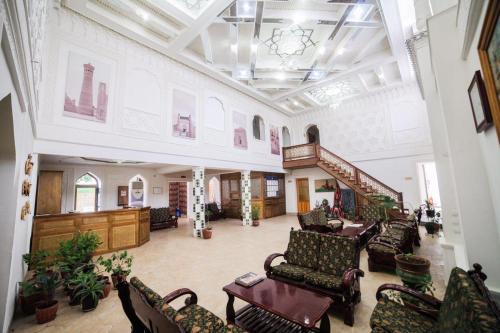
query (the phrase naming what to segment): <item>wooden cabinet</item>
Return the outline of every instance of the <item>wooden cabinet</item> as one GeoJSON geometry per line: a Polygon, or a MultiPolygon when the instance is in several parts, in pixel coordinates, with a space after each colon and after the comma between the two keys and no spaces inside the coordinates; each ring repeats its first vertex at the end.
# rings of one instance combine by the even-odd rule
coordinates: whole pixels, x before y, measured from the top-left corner
{"type": "Polygon", "coordinates": [[[36,205],[36,215],[51,214],[61,214],[62,189],[63,171],[40,171],[38,178],[36,205]]]}

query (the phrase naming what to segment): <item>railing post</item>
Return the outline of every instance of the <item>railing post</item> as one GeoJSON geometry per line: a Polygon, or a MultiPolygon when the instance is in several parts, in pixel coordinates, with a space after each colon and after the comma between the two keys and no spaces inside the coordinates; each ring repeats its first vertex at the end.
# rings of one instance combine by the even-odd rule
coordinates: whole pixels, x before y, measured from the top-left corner
{"type": "Polygon", "coordinates": [[[398,194],[399,207],[400,205],[401,212],[404,212],[403,194],[404,193],[400,192],[398,194]]]}
{"type": "Polygon", "coordinates": [[[315,154],[315,158],[319,159],[321,155],[320,152],[320,150],[321,148],[319,144],[313,144],[314,146],[315,154]]]}
{"type": "Polygon", "coordinates": [[[359,185],[360,184],[359,173],[359,169],[355,167],[355,182],[354,180],[355,185],[359,185]]]}

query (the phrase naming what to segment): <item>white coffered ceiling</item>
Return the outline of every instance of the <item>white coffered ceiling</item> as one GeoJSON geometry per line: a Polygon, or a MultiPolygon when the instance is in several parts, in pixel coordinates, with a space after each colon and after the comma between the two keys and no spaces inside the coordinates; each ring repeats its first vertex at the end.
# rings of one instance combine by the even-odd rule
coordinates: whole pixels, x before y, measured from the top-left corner
{"type": "Polygon", "coordinates": [[[413,79],[404,42],[404,37],[397,0],[170,0],[62,0],[63,5],[143,44],[169,56],[213,77],[287,114],[301,113],[324,105],[337,105],[345,99],[413,79]]]}

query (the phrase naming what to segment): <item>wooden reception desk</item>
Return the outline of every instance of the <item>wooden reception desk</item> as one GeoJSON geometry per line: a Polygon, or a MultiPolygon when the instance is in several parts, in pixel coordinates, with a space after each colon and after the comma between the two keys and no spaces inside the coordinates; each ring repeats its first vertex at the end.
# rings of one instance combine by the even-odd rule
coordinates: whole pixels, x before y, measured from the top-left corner
{"type": "Polygon", "coordinates": [[[92,231],[96,233],[100,236],[102,243],[96,252],[98,254],[117,251],[118,250],[137,247],[150,240],[150,207],[145,208],[134,208],[104,211],[89,213],[73,213],[49,215],[39,215],[34,217],[31,252],[43,249],[51,251],[58,248],[60,241],[64,240],[71,239],[76,232],[81,232],[92,231]]]}

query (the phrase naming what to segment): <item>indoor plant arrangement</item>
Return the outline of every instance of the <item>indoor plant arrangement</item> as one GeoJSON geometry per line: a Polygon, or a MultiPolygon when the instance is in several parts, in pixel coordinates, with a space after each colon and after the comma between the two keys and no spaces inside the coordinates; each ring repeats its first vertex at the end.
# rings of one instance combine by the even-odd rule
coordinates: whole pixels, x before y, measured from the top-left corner
{"type": "Polygon", "coordinates": [[[76,293],[75,294],[75,298],[79,299],[81,305],[82,311],[86,312],[94,310],[97,306],[100,298],[103,294],[104,284],[98,277],[96,273],[92,271],[88,272],[80,271],[71,281],[75,286],[76,293]]]}
{"type": "Polygon", "coordinates": [[[260,222],[259,221],[260,210],[259,207],[255,206],[252,206],[251,210],[252,218],[252,225],[255,226],[259,226],[260,222]]]}
{"type": "Polygon", "coordinates": [[[113,281],[113,287],[116,288],[117,283],[127,279],[126,278],[130,273],[133,260],[133,257],[128,255],[128,251],[124,251],[120,253],[113,253],[110,258],[104,259],[101,255],[97,260],[98,263],[104,267],[106,272],[111,273],[112,283],[113,281]]]}
{"type": "MultiPolygon", "coordinates": [[[[91,262],[92,256],[102,242],[97,234],[89,231],[85,233],[77,233],[72,239],[60,242],[60,246],[56,252],[56,256],[61,272],[61,274],[66,282],[71,278],[71,276],[77,269],[91,262]]],[[[93,266],[87,265],[85,269],[89,270],[93,269],[93,266]]]]}
{"type": "Polygon", "coordinates": [[[434,218],[435,214],[435,210],[433,205],[433,201],[432,197],[429,197],[426,201],[425,199],[426,213],[427,217],[430,218],[434,218]]]}

